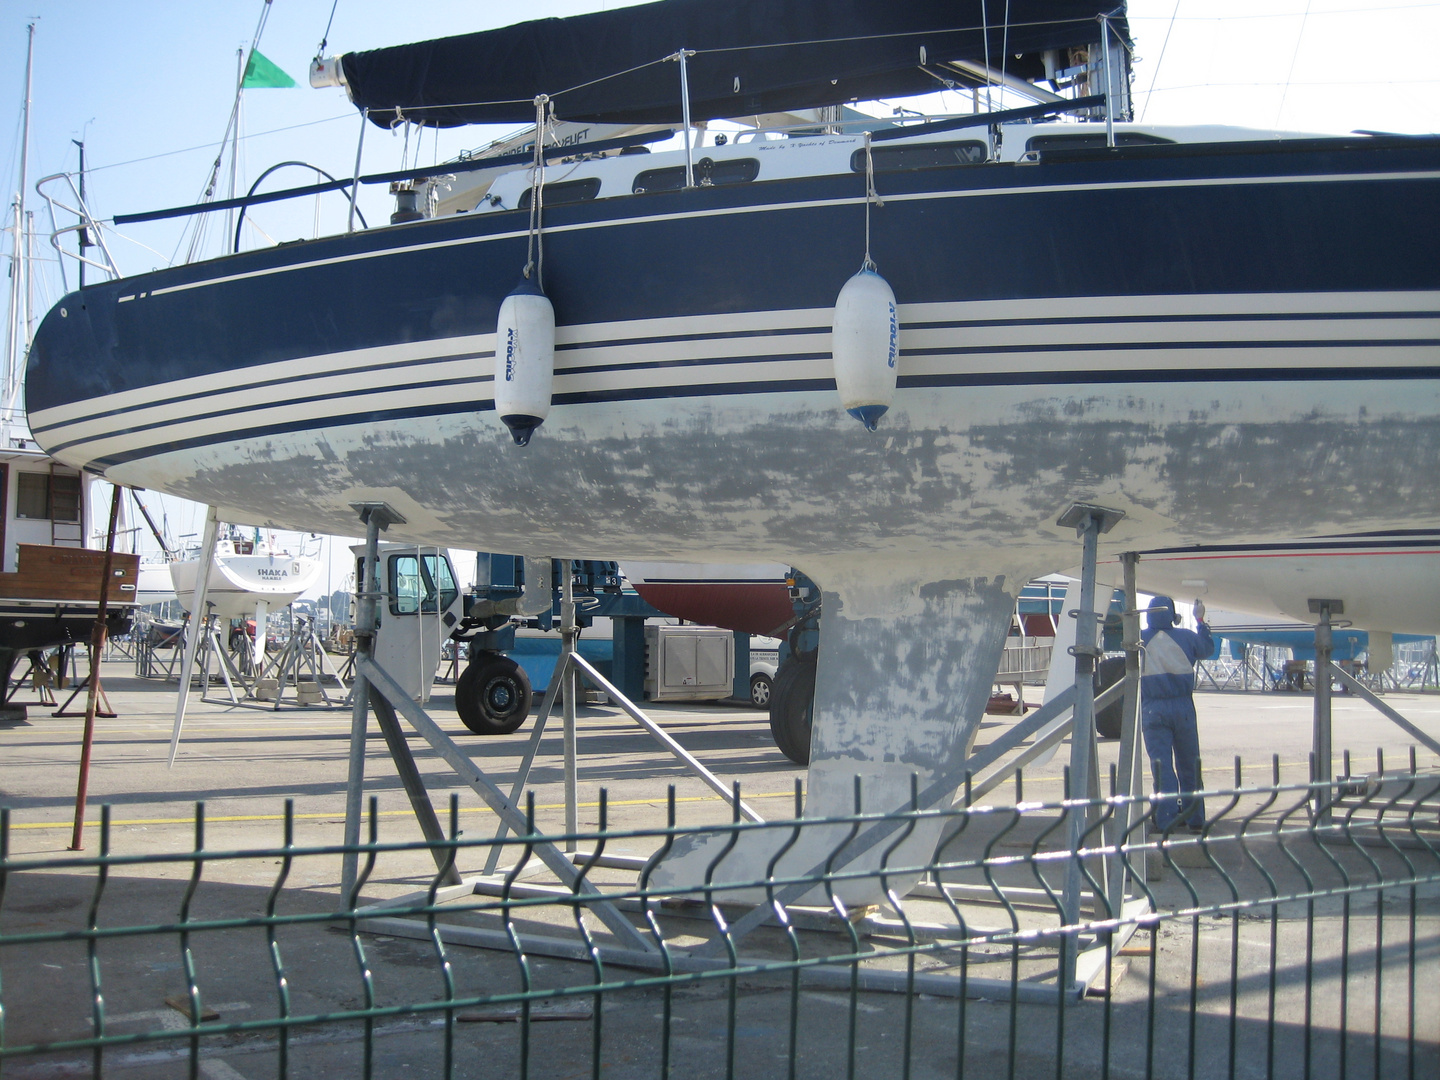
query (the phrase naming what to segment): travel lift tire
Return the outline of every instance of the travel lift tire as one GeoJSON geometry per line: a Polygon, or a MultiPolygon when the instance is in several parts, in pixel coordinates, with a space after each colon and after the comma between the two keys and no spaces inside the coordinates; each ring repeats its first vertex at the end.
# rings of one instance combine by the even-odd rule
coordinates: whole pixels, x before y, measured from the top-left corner
{"type": "Polygon", "coordinates": [[[516,731],[528,717],[532,702],[532,688],[527,675],[514,660],[495,653],[482,653],[471,661],[457,680],[455,698],[457,714],[471,732],[481,735],[503,735],[516,731]]]}
{"type": "Polygon", "coordinates": [[[810,757],[810,744],[813,721],[813,702],[816,680],[817,656],[813,653],[807,655],[792,655],[780,666],[772,683],[770,702],[770,725],[775,744],[787,758],[799,765],[808,765],[810,757]]]}

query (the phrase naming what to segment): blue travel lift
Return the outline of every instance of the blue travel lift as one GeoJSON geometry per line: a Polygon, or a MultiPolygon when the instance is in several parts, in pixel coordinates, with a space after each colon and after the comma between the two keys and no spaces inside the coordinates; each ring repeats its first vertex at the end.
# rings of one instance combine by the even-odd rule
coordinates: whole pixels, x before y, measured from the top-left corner
{"type": "MultiPolygon", "coordinates": [[[[516,620],[508,614],[490,614],[496,606],[518,599],[525,590],[526,570],[523,556],[478,552],[474,586],[465,595],[464,616],[450,637],[468,652],[469,662],[456,684],[456,708],[468,728],[480,734],[502,734],[517,730],[528,716],[535,693],[543,693],[551,681],[562,647],[561,635],[548,633],[560,622],[563,571],[569,567],[578,624],[583,630],[576,650],[633,702],[643,699],[646,668],[645,621],[668,617],[623,585],[617,562],[590,560],[553,560],[549,577],[552,600],[550,609],[525,620],[525,628],[544,632],[541,636],[517,634],[516,620]],[[612,619],[612,635],[609,639],[583,636],[598,617],[612,619]]],[[[735,696],[748,698],[750,664],[748,634],[735,633],[735,696]]]]}

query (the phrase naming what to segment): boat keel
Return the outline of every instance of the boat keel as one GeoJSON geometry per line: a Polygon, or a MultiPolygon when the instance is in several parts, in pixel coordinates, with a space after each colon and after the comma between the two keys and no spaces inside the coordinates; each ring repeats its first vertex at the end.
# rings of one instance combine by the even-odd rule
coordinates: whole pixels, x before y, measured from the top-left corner
{"type": "MultiPolygon", "coordinates": [[[[823,583],[823,614],[804,820],[903,811],[912,806],[912,792],[924,792],[921,809],[949,805],[963,780],[963,768],[984,712],[1024,575],[946,576],[932,571],[921,580],[840,571],[810,576],[823,583]]],[[[654,872],[653,884],[676,891],[723,883],[741,884],[804,876],[818,867],[839,870],[835,855],[852,835],[852,824],[827,824],[797,830],[785,824],[746,829],[736,837],[726,831],[696,835],[679,840],[654,872]]],[[[848,907],[879,902],[889,887],[903,895],[917,875],[894,874],[882,882],[879,868],[923,865],[938,843],[941,821],[922,819],[913,830],[874,846],[850,862],[844,873],[865,875],[834,883],[834,894],[848,907]]],[[[764,900],[764,889],[725,889],[727,899],[764,900]]],[[[817,888],[803,898],[803,904],[830,904],[829,894],[817,888]]]]}

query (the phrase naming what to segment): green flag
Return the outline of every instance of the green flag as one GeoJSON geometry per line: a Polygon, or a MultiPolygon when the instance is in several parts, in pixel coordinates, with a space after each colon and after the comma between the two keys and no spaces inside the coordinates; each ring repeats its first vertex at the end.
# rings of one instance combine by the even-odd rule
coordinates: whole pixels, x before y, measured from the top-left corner
{"type": "Polygon", "coordinates": [[[259,88],[286,88],[296,86],[295,81],[276,65],[257,50],[252,50],[248,60],[242,82],[242,89],[259,88]]]}

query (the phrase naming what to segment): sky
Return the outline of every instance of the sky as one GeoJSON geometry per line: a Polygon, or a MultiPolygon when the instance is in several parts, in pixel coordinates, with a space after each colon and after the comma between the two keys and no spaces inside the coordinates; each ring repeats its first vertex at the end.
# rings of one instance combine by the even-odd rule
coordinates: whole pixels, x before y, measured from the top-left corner
{"type": "MultiPolygon", "coordinates": [[[[0,8],[0,117],[0,156],[8,202],[17,185],[27,24],[35,23],[28,205],[39,229],[51,229],[46,203],[33,192],[36,180],[76,169],[78,139],[86,144],[88,202],[98,217],[194,203],[205,189],[234,101],[238,51],[248,48],[266,5],[255,0],[8,0],[0,8]]],[[[1129,12],[1135,51],[1136,117],[1148,123],[1225,123],[1316,132],[1361,130],[1440,132],[1440,66],[1433,53],[1440,36],[1440,2],[1333,0],[1131,0],[1129,12]]],[[[419,5],[377,0],[272,0],[258,49],[297,81],[297,88],[248,90],[242,108],[238,186],[243,191],[271,164],[296,160],[343,177],[354,172],[360,117],[339,88],[310,89],[306,69],[323,37],[331,55],[483,29],[526,18],[563,16],[618,6],[585,0],[531,0],[525,6],[438,0],[419,5]]],[[[332,195],[253,209],[241,243],[250,247],[344,229],[348,206],[342,195],[332,195]]],[[[115,261],[127,275],[185,259],[195,240],[176,222],[125,227],[125,239],[109,238],[115,261]]],[[[484,145],[507,129],[475,127],[427,134],[417,153],[422,165],[484,145]]],[[[371,126],[364,137],[361,172],[402,168],[406,139],[371,126]]],[[[77,282],[72,261],[63,282],[53,257],[37,273],[36,319],[77,282]]],[[[204,512],[156,497],[178,533],[199,532],[204,512]]],[[[363,189],[358,207],[371,223],[387,222],[391,197],[379,186],[363,189]]],[[[197,249],[205,258],[222,253],[226,230],[215,213],[197,249]]],[[[316,178],[308,168],[289,167],[268,179],[264,188],[299,186],[316,178]]],[[[218,194],[229,192],[228,163],[219,179],[218,194]]],[[[407,161],[418,160],[413,140],[407,161]]]]}

